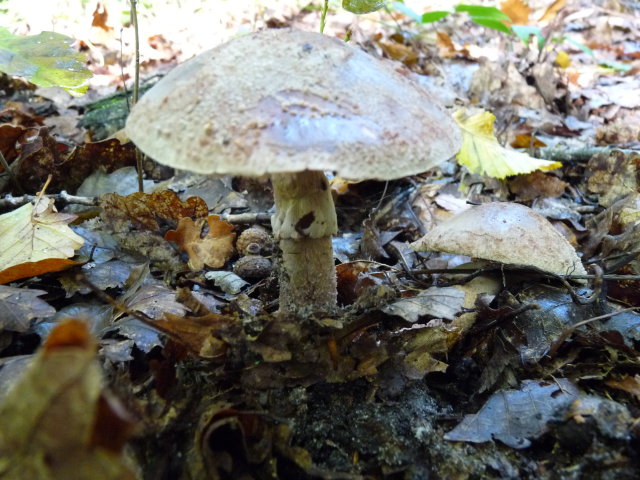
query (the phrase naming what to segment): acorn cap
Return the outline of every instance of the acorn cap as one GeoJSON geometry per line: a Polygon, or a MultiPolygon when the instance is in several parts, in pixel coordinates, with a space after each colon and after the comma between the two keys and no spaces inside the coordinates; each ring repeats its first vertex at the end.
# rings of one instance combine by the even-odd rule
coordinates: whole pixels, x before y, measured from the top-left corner
{"type": "Polygon", "coordinates": [[[309,170],[334,171],[343,178],[352,180],[397,178],[424,171],[453,156],[458,150],[461,140],[458,126],[437,104],[425,89],[401,72],[403,67],[390,61],[380,60],[341,40],[317,33],[289,29],[267,30],[237,38],[197,56],[176,68],[147,92],[133,108],[126,125],[126,133],[142,151],[160,163],[180,169],[207,174],[229,174],[251,176],[309,170]]]}
{"type": "Polygon", "coordinates": [[[585,275],[586,272],[574,249],[561,233],[557,231],[545,217],[525,206],[513,203],[500,203],[496,202],[473,207],[458,214],[438,225],[419,240],[410,245],[416,251],[438,251],[469,256],[509,264],[533,266],[547,272],[563,275],[585,275]]]}

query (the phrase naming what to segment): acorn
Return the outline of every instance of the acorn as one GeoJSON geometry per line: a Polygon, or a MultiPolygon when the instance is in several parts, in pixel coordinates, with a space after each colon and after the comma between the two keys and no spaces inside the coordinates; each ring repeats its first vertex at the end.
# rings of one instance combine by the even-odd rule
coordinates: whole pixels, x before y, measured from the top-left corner
{"type": "Polygon", "coordinates": [[[273,269],[273,266],[271,260],[260,255],[245,255],[237,260],[234,265],[233,268],[234,273],[245,280],[260,280],[269,276],[273,269]]]}
{"type": "Polygon", "coordinates": [[[251,255],[270,254],[273,247],[273,239],[270,233],[260,226],[252,226],[242,232],[237,239],[236,246],[240,255],[251,255]]]}

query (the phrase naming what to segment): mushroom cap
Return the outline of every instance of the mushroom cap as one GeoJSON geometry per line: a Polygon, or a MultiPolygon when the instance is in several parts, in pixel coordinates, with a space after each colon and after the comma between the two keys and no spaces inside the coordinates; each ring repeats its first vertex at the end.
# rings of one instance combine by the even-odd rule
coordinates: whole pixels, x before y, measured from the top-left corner
{"type": "Polygon", "coordinates": [[[397,64],[377,59],[339,39],[320,34],[292,29],[264,30],[240,37],[201,54],[177,67],[147,92],[133,108],[126,125],[126,133],[142,151],[162,164],[199,173],[253,176],[309,170],[331,170],[347,180],[392,179],[424,171],[449,158],[457,152],[461,139],[457,125],[424,88],[402,73],[397,64]]]}
{"type": "Polygon", "coordinates": [[[415,251],[438,251],[466,255],[483,259],[509,264],[534,266],[544,271],[562,275],[585,275],[586,272],[574,249],[561,233],[556,230],[546,218],[528,207],[519,204],[494,202],[473,207],[454,216],[435,227],[419,240],[410,245],[415,251]]]}

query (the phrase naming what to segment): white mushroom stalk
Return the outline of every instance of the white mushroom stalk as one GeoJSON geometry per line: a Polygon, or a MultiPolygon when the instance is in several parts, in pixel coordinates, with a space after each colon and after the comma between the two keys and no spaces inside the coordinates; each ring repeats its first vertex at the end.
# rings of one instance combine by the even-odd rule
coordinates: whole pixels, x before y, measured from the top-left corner
{"type": "Polygon", "coordinates": [[[280,309],[288,312],[309,310],[333,310],[336,305],[336,276],[331,239],[337,232],[337,222],[334,204],[327,179],[323,172],[313,171],[277,174],[272,175],[276,211],[272,219],[272,225],[275,238],[279,240],[282,253],[282,272],[280,276],[280,309]]]}
{"type": "Polygon", "coordinates": [[[147,92],[134,107],[127,121],[126,132],[141,150],[159,163],[198,173],[255,176],[270,175],[273,181],[276,210],[272,225],[282,251],[280,274],[280,311],[294,314],[332,310],[336,307],[336,283],[331,238],[337,231],[335,211],[324,171],[332,171],[346,180],[393,179],[425,171],[455,154],[461,142],[458,127],[423,88],[398,64],[377,59],[341,40],[316,33],[287,29],[263,31],[240,37],[200,55],[178,67],[147,92]]]}

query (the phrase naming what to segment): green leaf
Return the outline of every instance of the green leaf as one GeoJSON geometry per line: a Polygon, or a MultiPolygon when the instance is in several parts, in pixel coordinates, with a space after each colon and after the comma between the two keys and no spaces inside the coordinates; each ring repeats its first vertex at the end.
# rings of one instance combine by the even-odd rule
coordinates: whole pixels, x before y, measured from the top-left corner
{"type": "MultiPolygon", "coordinates": [[[[472,17],[476,17],[498,21],[504,20],[505,21],[509,21],[510,17],[503,12],[498,9],[494,7],[489,7],[472,5],[464,4],[460,4],[455,7],[455,12],[467,12],[472,17]]],[[[475,19],[476,23],[478,23],[475,19]]]]}
{"type": "Polygon", "coordinates": [[[545,38],[540,28],[539,27],[523,25],[512,25],[511,28],[514,34],[527,46],[529,45],[530,36],[534,35],[537,39],[538,47],[540,50],[544,46],[545,38]]]}
{"type": "Polygon", "coordinates": [[[52,32],[45,32],[32,36],[18,36],[11,34],[5,27],[0,27],[0,70],[6,74],[24,77],[34,84],[46,87],[56,86],[62,88],[72,95],[77,96],[83,95],[88,88],[87,81],[91,76],[91,72],[86,68],[84,55],[75,51],[70,46],[73,40],[66,36],[52,32]]]}
{"type": "Polygon", "coordinates": [[[360,14],[368,13],[373,12],[378,10],[384,6],[386,2],[385,0],[343,0],[342,5],[343,8],[353,13],[360,14]]]}
{"type": "Polygon", "coordinates": [[[503,23],[502,21],[489,18],[472,16],[471,19],[474,22],[480,25],[485,26],[504,33],[512,33],[508,26],[503,23]]]}
{"type": "Polygon", "coordinates": [[[401,2],[393,2],[393,8],[399,11],[405,15],[409,17],[418,23],[422,23],[422,16],[417,13],[413,10],[405,5],[401,2]]]}
{"type": "Polygon", "coordinates": [[[421,23],[424,24],[436,22],[449,15],[452,12],[446,11],[432,11],[423,14],[421,18],[421,23]]]}

